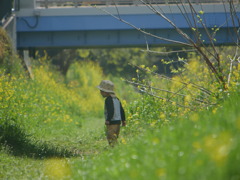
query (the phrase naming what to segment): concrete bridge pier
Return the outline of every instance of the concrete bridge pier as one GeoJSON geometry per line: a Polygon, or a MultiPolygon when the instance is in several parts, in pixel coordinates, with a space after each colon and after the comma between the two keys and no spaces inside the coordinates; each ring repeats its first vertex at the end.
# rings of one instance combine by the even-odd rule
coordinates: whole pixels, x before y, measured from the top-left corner
{"type": "Polygon", "coordinates": [[[35,48],[30,48],[28,49],[22,49],[18,50],[18,54],[21,58],[23,61],[25,69],[28,71],[28,74],[31,79],[34,79],[34,74],[33,76],[32,69],[31,61],[32,57],[34,60],[35,56],[35,48]]]}

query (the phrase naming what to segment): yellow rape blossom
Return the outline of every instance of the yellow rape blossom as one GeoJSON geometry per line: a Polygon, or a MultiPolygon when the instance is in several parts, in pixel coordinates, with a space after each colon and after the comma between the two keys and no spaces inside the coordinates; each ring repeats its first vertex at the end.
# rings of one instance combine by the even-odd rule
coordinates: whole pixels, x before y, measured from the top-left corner
{"type": "Polygon", "coordinates": [[[195,150],[200,151],[202,149],[201,146],[200,142],[193,142],[192,145],[195,150]]]}
{"type": "Polygon", "coordinates": [[[203,15],[204,13],[205,12],[201,10],[200,9],[199,14],[203,15]]]}
{"type": "Polygon", "coordinates": [[[166,176],[166,169],[164,168],[160,168],[156,170],[156,174],[159,178],[160,177],[166,176]]]}
{"type": "Polygon", "coordinates": [[[127,144],[126,140],[123,138],[121,138],[121,143],[126,144],[127,144]]]}
{"type": "Polygon", "coordinates": [[[176,106],[176,102],[172,102],[172,105],[175,106],[176,106]]]}
{"type": "Polygon", "coordinates": [[[154,121],[150,123],[151,128],[152,127],[156,125],[157,121],[154,121]]]}
{"type": "Polygon", "coordinates": [[[193,113],[190,117],[190,120],[194,121],[192,122],[197,122],[199,119],[199,115],[197,113],[193,113]]]}
{"type": "Polygon", "coordinates": [[[54,159],[49,159],[44,162],[44,175],[50,178],[55,180],[69,178],[71,176],[71,172],[70,167],[67,161],[68,160],[62,159],[52,158],[54,159]]]}
{"type": "Polygon", "coordinates": [[[212,111],[213,114],[216,114],[217,110],[217,108],[214,108],[212,111]]]}
{"type": "Polygon", "coordinates": [[[161,119],[165,119],[166,117],[167,116],[163,113],[160,113],[159,118],[161,119]]]}
{"type": "Polygon", "coordinates": [[[205,151],[216,164],[220,166],[225,164],[226,161],[232,145],[232,137],[230,133],[228,132],[223,132],[217,135],[214,134],[206,137],[205,136],[204,141],[203,148],[205,151]]]}
{"type": "Polygon", "coordinates": [[[190,102],[192,98],[190,95],[186,95],[188,96],[185,96],[185,100],[186,102],[190,102]]]}
{"type": "Polygon", "coordinates": [[[156,145],[160,143],[160,142],[159,138],[156,137],[155,136],[152,140],[153,145],[156,145]]]}

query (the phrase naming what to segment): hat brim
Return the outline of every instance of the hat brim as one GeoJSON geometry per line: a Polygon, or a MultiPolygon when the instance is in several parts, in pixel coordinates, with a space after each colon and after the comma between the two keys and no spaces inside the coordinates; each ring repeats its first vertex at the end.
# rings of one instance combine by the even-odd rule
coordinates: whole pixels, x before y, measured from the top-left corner
{"type": "Polygon", "coordinates": [[[102,91],[109,93],[116,93],[113,91],[102,88],[99,86],[96,87],[102,91]]]}

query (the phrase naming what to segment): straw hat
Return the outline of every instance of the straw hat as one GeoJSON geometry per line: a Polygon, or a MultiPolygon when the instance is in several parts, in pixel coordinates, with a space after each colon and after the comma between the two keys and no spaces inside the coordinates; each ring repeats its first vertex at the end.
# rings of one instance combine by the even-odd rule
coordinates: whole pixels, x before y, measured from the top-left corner
{"type": "Polygon", "coordinates": [[[102,80],[99,86],[97,86],[97,88],[105,92],[112,93],[114,93],[114,85],[111,81],[107,80],[102,80]]]}

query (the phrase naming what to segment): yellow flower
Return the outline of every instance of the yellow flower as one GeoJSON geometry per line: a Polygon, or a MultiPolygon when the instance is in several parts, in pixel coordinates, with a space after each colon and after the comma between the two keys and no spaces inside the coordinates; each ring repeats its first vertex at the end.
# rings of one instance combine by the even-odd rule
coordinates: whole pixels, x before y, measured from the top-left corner
{"type": "Polygon", "coordinates": [[[165,119],[164,121],[163,119],[163,124],[168,124],[169,122],[169,120],[165,119]]]}
{"type": "Polygon", "coordinates": [[[217,108],[214,108],[212,111],[213,114],[216,114],[217,110],[217,108]]]}
{"type": "Polygon", "coordinates": [[[157,122],[158,121],[156,121],[154,121],[149,125],[153,127],[153,125],[154,127],[157,122]]]}
{"type": "Polygon", "coordinates": [[[139,121],[135,121],[134,124],[139,124],[139,121]]]}
{"type": "Polygon", "coordinates": [[[201,150],[201,146],[199,142],[193,142],[192,144],[193,148],[197,150],[201,150]]]}
{"type": "Polygon", "coordinates": [[[150,68],[148,67],[147,66],[146,70],[150,71],[150,68]]]}
{"type": "Polygon", "coordinates": [[[156,175],[159,177],[166,176],[166,169],[164,168],[160,168],[156,170],[156,175]]]}
{"type": "Polygon", "coordinates": [[[156,145],[160,143],[160,142],[159,138],[156,137],[155,136],[152,140],[153,145],[156,145]]]}
{"type": "Polygon", "coordinates": [[[164,113],[160,113],[159,117],[161,118],[159,119],[165,119],[166,117],[164,113]]]}
{"type": "Polygon", "coordinates": [[[144,68],[145,68],[145,65],[142,65],[139,67],[144,68]]]}
{"type": "Polygon", "coordinates": [[[196,31],[196,28],[192,28],[193,31],[196,31]]]}
{"type": "Polygon", "coordinates": [[[175,113],[170,114],[174,117],[179,116],[175,113]]]}
{"type": "Polygon", "coordinates": [[[52,158],[54,159],[49,159],[44,162],[44,174],[51,179],[65,179],[70,177],[71,176],[71,172],[70,167],[66,159],[62,159],[52,158]]]}
{"type": "Polygon", "coordinates": [[[126,140],[123,138],[121,138],[121,142],[124,144],[127,144],[126,140]]]}
{"type": "Polygon", "coordinates": [[[199,120],[199,117],[197,113],[193,113],[190,118],[190,121],[191,119],[194,123],[195,122],[199,120]]]}
{"type": "Polygon", "coordinates": [[[204,138],[204,145],[203,147],[205,151],[216,164],[222,166],[220,165],[224,165],[226,161],[232,145],[232,137],[230,133],[228,132],[223,132],[218,135],[215,134],[208,136],[204,138]]]}
{"type": "Polygon", "coordinates": [[[192,96],[189,95],[185,96],[185,100],[186,102],[190,102],[191,101],[191,97],[192,96]]]}

